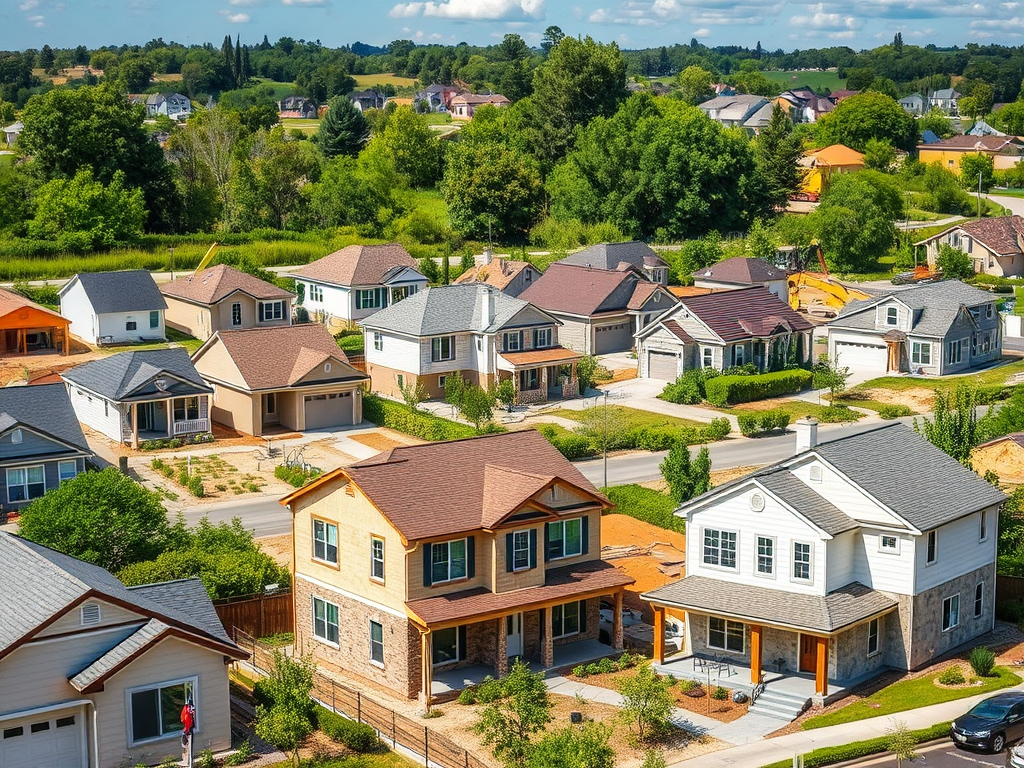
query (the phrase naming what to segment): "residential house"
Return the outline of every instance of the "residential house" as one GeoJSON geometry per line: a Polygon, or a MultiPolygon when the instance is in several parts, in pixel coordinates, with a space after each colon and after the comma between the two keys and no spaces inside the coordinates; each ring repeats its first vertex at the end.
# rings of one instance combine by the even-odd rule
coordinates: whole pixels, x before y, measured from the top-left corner
{"type": "Polygon", "coordinates": [[[452,119],[471,120],[476,110],[483,106],[506,107],[511,104],[510,100],[500,94],[460,94],[452,97],[450,101],[450,109],[452,119]]]}
{"type": "Polygon", "coordinates": [[[687,522],[686,577],[642,596],[655,606],[655,665],[660,672],[690,677],[693,662],[664,659],[664,615],[685,613],[685,656],[722,655],[733,674],[729,687],[766,685],[753,707],[790,720],[812,699],[820,703],[887,668],[914,670],[992,630],[994,626],[996,545],[999,510],[1006,496],[904,424],[896,423],[818,444],[816,421],[797,421],[797,455],[721,485],[681,506],[676,513],[687,522]],[[790,696],[773,697],[779,688],[790,696]]]}
{"type": "Polygon", "coordinates": [[[191,115],[192,109],[190,98],[179,93],[148,94],[145,101],[147,117],[162,115],[178,120],[185,120],[191,115]]]}
{"type": "Polygon", "coordinates": [[[827,190],[831,177],[836,174],[855,172],[864,168],[864,155],[838,143],[821,149],[806,152],[800,160],[799,165],[807,170],[801,185],[802,192],[817,195],[827,190]]]}
{"type": "Polygon", "coordinates": [[[675,305],[677,300],[665,286],[645,280],[634,267],[612,270],[601,269],[556,262],[519,297],[547,312],[561,322],[560,337],[562,345],[586,355],[595,355],[626,351],[632,348],[634,334],[649,324],[651,320],[675,305]]]}
{"type": "Polygon", "coordinates": [[[485,249],[481,264],[468,269],[455,280],[453,284],[464,284],[479,283],[488,285],[515,298],[541,276],[541,272],[527,261],[519,261],[502,257],[494,258],[489,249],[485,249]]]}
{"type": "Polygon", "coordinates": [[[63,384],[54,383],[31,386],[7,387],[0,389],[0,466],[4,470],[0,477],[0,518],[4,518],[7,512],[18,509],[55,487],[85,471],[85,462],[92,455],[63,384]]]}
{"type": "Polygon", "coordinates": [[[5,586],[0,601],[0,721],[0,764],[12,768],[93,768],[129,764],[156,764],[170,755],[181,755],[181,712],[188,700],[195,705],[194,751],[224,751],[231,747],[231,713],[227,662],[248,657],[228,637],[200,580],[188,579],[128,588],[106,570],[5,532],[0,532],[0,578],[5,586]]]}
{"type": "Polygon", "coordinates": [[[70,334],[92,345],[137,342],[141,340],[165,340],[165,313],[167,305],[150,273],[144,269],[101,273],[80,273],[71,278],[60,290],[60,314],[70,322],[70,334]]]}
{"type": "Polygon", "coordinates": [[[946,244],[965,252],[972,260],[974,273],[989,274],[1006,277],[1018,277],[1024,274],[1024,219],[1019,214],[988,219],[965,221],[949,228],[938,234],[914,244],[925,247],[928,265],[934,270],[940,246],[946,244]]]}
{"type": "Polygon", "coordinates": [[[350,92],[349,97],[360,112],[364,112],[369,109],[383,109],[387,98],[385,94],[372,90],[350,92]]]}
{"type": "Polygon", "coordinates": [[[908,372],[942,375],[960,372],[997,360],[1001,354],[1001,330],[999,316],[995,309],[997,296],[956,280],[945,280],[912,287],[868,300],[849,302],[827,326],[829,358],[859,374],[880,376],[890,372],[908,372]]]}
{"type": "Polygon", "coordinates": [[[927,100],[929,109],[934,107],[951,116],[956,116],[959,114],[958,107],[958,102],[962,95],[952,88],[938,89],[928,96],[927,100]]]}
{"type": "Polygon", "coordinates": [[[1014,136],[980,136],[959,135],[934,143],[918,145],[919,162],[940,165],[959,175],[961,158],[967,153],[988,155],[992,157],[994,168],[998,170],[1005,170],[1016,166],[1024,155],[1024,141],[1014,136]]]}
{"type": "Polygon", "coordinates": [[[662,285],[668,285],[670,273],[669,264],[663,259],[648,245],[640,241],[597,244],[571,254],[555,263],[587,267],[604,270],[623,270],[633,266],[647,281],[662,285]]]}
{"type": "Polygon", "coordinates": [[[310,263],[288,275],[296,280],[296,289],[302,297],[301,304],[313,318],[330,326],[355,327],[356,321],[412,295],[427,286],[427,278],[419,272],[416,260],[398,243],[383,245],[352,245],[310,263]]]}
{"type": "Polygon", "coordinates": [[[691,275],[694,287],[716,290],[732,290],[762,285],[783,302],[788,302],[787,272],[759,258],[732,257],[695,272],[691,275]]]}
{"type": "Polygon", "coordinates": [[[514,379],[519,404],[545,401],[550,397],[570,398],[579,394],[575,366],[581,355],[559,345],[560,322],[552,315],[519,298],[513,298],[483,283],[429,288],[396,305],[363,319],[365,360],[373,391],[400,397],[403,387],[421,386],[428,398],[443,398],[446,378],[458,372],[468,381],[485,388],[501,379],[514,379]]]}
{"type": "Polygon", "coordinates": [[[784,92],[771,101],[773,105],[778,104],[784,108],[794,123],[814,123],[824,114],[831,112],[835,107],[835,102],[826,96],[819,96],[809,89],[797,89],[784,92]]]}
{"type": "Polygon", "coordinates": [[[7,146],[13,146],[16,142],[20,134],[24,129],[24,125],[21,121],[17,121],[9,125],[5,126],[0,130],[4,135],[7,146]]]}
{"type": "Polygon", "coordinates": [[[227,265],[222,264],[184,276],[158,286],[166,302],[165,322],[169,326],[204,341],[219,330],[290,325],[292,321],[292,303],[295,297],[291,292],[227,265]]]}
{"type": "Polygon", "coordinates": [[[63,355],[68,354],[69,331],[69,321],[58,313],[33,302],[21,295],[5,289],[0,289],[0,356],[24,355],[45,352],[56,351],[63,355]]]}
{"type": "Polygon", "coordinates": [[[762,96],[743,94],[737,94],[726,96],[719,96],[697,105],[711,119],[726,127],[742,127],[748,119],[764,107],[765,103],[771,103],[762,96]]]}
{"type": "Polygon", "coordinates": [[[983,120],[978,120],[966,134],[972,136],[986,136],[1007,137],[1006,133],[999,131],[983,120]]]}
{"type": "Polygon", "coordinates": [[[843,100],[852,96],[858,95],[861,91],[857,90],[840,89],[831,92],[829,98],[836,104],[840,103],[843,100]]]}
{"type": "Polygon", "coordinates": [[[277,105],[279,118],[284,119],[316,119],[318,114],[318,109],[316,104],[312,100],[299,96],[289,96],[279,101],[277,105]]]}
{"type": "Polygon", "coordinates": [[[717,370],[752,363],[762,371],[778,370],[790,363],[801,365],[811,362],[813,324],[763,285],[679,299],[679,304],[636,334],[639,377],[674,381],[687,370],[694,368],[712,368],[717,370]]]}
{"type": "Polygon", "coordinates": [[[258,436],[275,427],[294,431],[350,426],[362,422],[362,387],[369,382],[367,375],[354,368],[329,332],[319,324],[217,331],[193,356],[193,364],[204,381],[213,387],[212,420],[244,433],[258,436]]]}
{"type": "Polygon", "coordinates": [[[774,110],[774,106],[771,102],[767,102],[743,122],[743,127],[754,134],[757,135],[770,124],[774,110]]]}
{"type": "Polygon", "coordinates": [[[435,83],[414,94],[414,105],[422,103],[426,105],[426,111],[435,112],[441,112],[450,111],[450,102],[453,97],[464,91],[454,86],[438,84],[435,83]]]}
{"type": "Polygon", "coordinates": [[[914,93],[899,99],[899,103],[902,108],[909,113],[918,116],[924,114],[926,102],[923,96],[919,93],[914,93]]]}
{"type": "Polygon", "coordinates": [[[326,474],[281,500],[292,514],[295,570],[295,653],[311,654],[318,666],[364,680],[365,684],[429,703],[487,675],[504,676],[514,656],[535,660],[545,669],[597,658],[622,647],[621,611],[623,591],[634,580],[600,558],[601,513],[612,506],[578,470],[533,429],[461,440],[400,447],[326,474]],[[607,645],[600,643],[599,608],[602,597],[615,606],[607,645]]]}
{"type": "Polygon", "coordinates": [[[931,130],[926,130],[921,133],[922,143],[925,145],[938,143],[942,141],[941,137],[940,137],[931,130]]]}
{"type": "Polygon", "coordinates": [[[119,443],[127,443],[136,449],[142,440],[185,437],[210,432],[209,401],[213,391],[199,375],[184,348],[124,352],[84,363],[62,373],[76,416],[80,422],[119,443]]]}

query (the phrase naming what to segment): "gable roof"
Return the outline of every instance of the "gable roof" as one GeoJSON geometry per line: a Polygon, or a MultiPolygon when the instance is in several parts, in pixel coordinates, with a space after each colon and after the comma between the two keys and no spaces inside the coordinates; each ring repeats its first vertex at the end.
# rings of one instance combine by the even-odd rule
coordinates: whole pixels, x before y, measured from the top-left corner
{"type": "Polygon", "coordinates": [[[343,286],[368,286],[381,284],[386,273],[398,266],[417,269],[417,262],[399,242],[383,245],[351,245],[312,262],[294,272],[289,276],[343,286]]]}
{"type": "Polygon", "coordinates": [[[521,298],[514,298],[483,284],[482,283],[429,287],[360,321],[364,328],[380,329],[417,337],[423,337],[465,332],[493,332],[507,324],[517,314],[531,305],[521,298]],[[489,291],[493,305],[493,319],[487,323],[482,315],[483,293],[489,291]]]}
{"type": "Polygon", "coordinates": [[[64,324],[68,322],[65,318],[58,313],[34,302],[25,297],[6,289],[0,288],[0,318],[14,312],[27,308],[52,316],[60,324],[64,324]]]}
{"type": "Polygon", "coordinates": [[[465,533],[495,524],[539,490],[559,481],[574,486],[603,506],[611,505],[582,474],[538,432],[533,429],[415,446],[401,446],[328,474],[281,500],[281,504],[291,504],[292,500],[338,477],[349,477],[391,523],[407,541],[465,533]],[[458,467],[458,471],[439,473],[440,467],[458,467]]]}
{"type": "MultiPolygon", "coordinates": [[[[191,361],[186,349],[178,347],[166,349],[131,351],[119,353],[82,364],[62,373],[65,380],[83,387],[112,401],[121,401],[137,390],[165,373],[187,382],[186,388],[191,392],[212,392],[199,375],[191,361]]],[[[173,393],[174,384],[166,390],[173,393]]]]}
{"type": "Polygon", "coordinates": [[[30,386],[0,388],[0,433],[16,426],[23,426],[55,438],[88,454],[92,453],[85,438],[63,382],[30,386]]]}
{"type": "Polygon", "coordinates": [[[787,279],[787,272],[772,265],[760,258],[732,257],[705,268],[692,273],[692,277],[696,279],[705,279],[728,283],[743,285],[758,285],[771,281],[787,279]]]}
{"type": "Polygon", "coordinates": [[[640,241],[617,243],[603,243],[594,245],[565,257],[555,263],[589,267],[596,269],[611,270],[619,269],[623,262],[642,270],[643,267],[654,267],[667,268],[668,264],[648,245],[640,241]]]}
{"type": "Polygon", "coordinates": [[[871,299],[852,301],[842,308],[838,317],[829,323],[829,327],[874,330],[876,326],[873,309],[880,304],[893,300],[899,301],[913,311],[911,332],[922,336],[943,337],[951,326],[962,314],[965,308],[993,302],[994,298],[991,294],[957,280],[945,280],[919,285],[888,293],[871,299]]]}
{"type": "Polygon", "coordinates": [[[518,275],[528,268],[536,270],[529,262],[500,258],[494,258],[490,263],[477,266],[467,270],[455,280],[454,284],[484,283],[502,290],[512,283],[518,275]]]}
{"type": "Polygon", "coordinates": [[[725,342],[729,342],[772,333],[780,325],[790,332],[812,330],[814,325],[762,285],[755,287],[719,292],[702,296],[680,297],[680,304],[725,342]]]}
{"type": "Polygon", "coordinates": [[[204,350],[219,342],[226,350],[250,391],[293,386],[317,367],[332,359],[345,363],[346,369],[338,371],[337,379],[365,379],[365,375],[349,366],[347,357],[324,326],[314,323],[300,325],[218,331],[195,356],[197,360],[204,350]]]}
{"type": "Polygon", "coordinates": [[[518,297],[546,310],[584,316],[588,316],[607,311],[625,311],[640,278],[633,270],[615,271],[577,266],[558,262],[553,264],[529,287],[518,297]]]}
{"type": "Polygon", "coordinates": [[[1016,136],[991,136],[956,135],[947,139],[935,143],[918,146],[930,150],[947,151],[982,152],[995,154],[1005,152],[1018,155],[1024,146],[1016,136]]]}
{"type": "Polygon", "coordinates": [[[968,221],[952,226],[938,234],[914,244],[922,245],[942,238],[956,230],[963,231],[986,246],[991,251],[999,255],[1016,255],[1024,252],[1024,217],[1016,215],[968,221]]]}
{"type": "Polygon", "coordinates": [[[10,652],[18,642],[91,595],[123,604],[150,618],[158,618],[167,623],[218,643],[228,652],[240,653],[218,620],[207,593],[197,578],[130,589],[106,570],[6,532],[0,532],[0,578],[5,586],[0,592],[0,657],[10,652]],[[160,599],[153,598],[159,591],[160,599]]]}
{"type": "Polygon", "coordinates": [[[798,513],[830,536],[834,536],[859,527],[857,522],[790,472],[786,471],[778,471],[760,476],[756,479],[762,486],[781,499],[798,513]]]}
{"type": "Polygon", "coordinates": [[[161,285],[159,289],[162,294],[200,304],[209,305],[215,304],[237,291],[241,291],[258,300],[285,299],[294,299],[293,294],[275,285],[225,264],[220,264],[193,275],[187,275],[161,285]]]}
{"type": "Polygon", "coordinates": [[[95,313],[100,314],[123,312],[166,310],[166,303],[150,273],[146,270],[123,271],[90,273],[78,273],[59,291],[62,297],[76,281],[80,283],[95,313]]]}

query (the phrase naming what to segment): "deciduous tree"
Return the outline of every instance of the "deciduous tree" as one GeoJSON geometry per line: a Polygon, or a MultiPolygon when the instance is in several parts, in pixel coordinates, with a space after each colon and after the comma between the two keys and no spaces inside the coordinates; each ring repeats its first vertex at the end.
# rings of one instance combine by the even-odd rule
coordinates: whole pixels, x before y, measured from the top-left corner
{"type": "Polygon", "coordinates": [[[637,739],[641,742],[652,740],[665,733],[670,726],[669,718],[673,708],[672,696],[668,691],[667,681],[661,678],[648,664],[639,667],[633,675],[621,681],[619,685],[619,691],[623,699],[621,715],[622,720],[635,730],[637,739]]]}
{"type": "Polygon", "coordinates": [[[843,174],[834,176],[817,209],[811,217],[829,268],[838,272],[856,272],[870,267],[878,257],[888,252],[899,240],[894,222],[902,215],[903,205],[902,196],[898,188],[890,178],[875,171],[865,171],[854,174],[843,174]]]}
{"type": "Polygon", "coordinates": [[[441,174],[441,149],[436,132],[432,131],[423,116],[415,113],[411,108],[402,106],[389,116],[382,131],[370,140],[364,152],[375,162],[391,162],[399,175],[404,178],[408,186],[415,188],[431,188],[438,182],[441,174]]]}
{"type": "Polygon", "coordinates": [[[876,92],[866,92],[841,100],[833,111],[823,116],[818,124],[819,139],[825,144],[841,144],[863,152],[870,138],[888,141],[892,146],[910,151],[914,149],[918,135],[914,119],[892,97],[876,92]]]}
{"type": "Polygon", "coordinates": [[[305,739],[314,729],[314,708],[310,694],[312,690],[315,666],[311,658],[287,656],[276,648],[273,653],[273,666],[264,684],[270,703],[257,706],[254,730],[260,738],[291,754],[292,764],[297,768],[300,764],[299,748],[305,739]]]}
{"type": "Polygon", "coordinates": [[[36,212],[28,227],[30,236],[37,239],[58,241],[70,250],[82,252],[112,246],[116,243],[134,240],[141,235],[146,216],[142,190],[126,188],[124,174],[120,171],[116,172],[108,185],[94,179],[91,169],[86,167],[79,170],[71,180],[55,179],[42,186],[35,195],[36,212]]]}
{"type": "Polygon", "coordinates": [[[669,494],[675,502],[680,504],[708,491],[711,487],[710,476],[711,465],[709,452],[706,446],[702,446],[698,453],[697,457],[691,458],[689,446],[683,441],[678,439],[672,446],[659,468],[669,487],[669,494]]]}
{"type": "Polygon", "coordinates": [[[964,187],[971,190],[978,191],[980,182],[981,190],[987,192],[995,182],[994,169],[994,159],[991,154],[980,153],[966,153],[961,157],[960,170],[960,178],[964,187]]]}
{"type": "Polygon", "coordinates": [[[936,258],[936,263],[945,278],[966,279],[974,274],[972,258],[963,251],[947,243],[941,243],[936,258]]]}
{"type": "Polygon", "coordinates": [[[473,729],[482,736],[483,743],[490,746],[495,757],[510,768],[526,765],[533,747],[532,738],[551,721],[552,706],[542,672],[531,673],[529,663],[517,659],[506,677],[500,681],[503,697],[485,708],[473,729]]]}
{"type": "Polygon", "coordinates": [[[971,452],[977,446],[979,437],[977,411],[979,400],[977,389],[969,384],[961,382],[951,391],[947,389],[936,390],[932,419],[923,417],[920,425],[915,418],[914,428],[933,444],[965,466],[971,468],[971,452]]]}
{"type": "Polygon", "coordinates": [[[678,88],[677,92],[681,100],[694,106],[708,100],[714,96],[713,81],[712,73],[698,66],[692,65],[682,70],[677,76],[676,81],[678,88]]]}

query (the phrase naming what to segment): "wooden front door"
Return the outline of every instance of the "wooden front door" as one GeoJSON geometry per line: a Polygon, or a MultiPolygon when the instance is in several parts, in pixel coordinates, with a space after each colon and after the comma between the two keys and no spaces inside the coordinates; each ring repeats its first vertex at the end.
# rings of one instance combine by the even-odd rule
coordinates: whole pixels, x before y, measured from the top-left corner
{"type": "Polygon", "coordinates": [[[800,634],[799,670],[802,672],[816,673],[817,649],[816,637],[810,635],[800,634]]]}

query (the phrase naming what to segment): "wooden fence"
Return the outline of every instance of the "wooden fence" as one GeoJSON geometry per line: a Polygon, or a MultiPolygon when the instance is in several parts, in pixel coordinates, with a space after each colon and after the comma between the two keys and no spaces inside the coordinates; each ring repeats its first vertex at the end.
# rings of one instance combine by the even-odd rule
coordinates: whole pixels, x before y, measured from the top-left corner
{"type": "Polygon", "coordinates": [[[214,601],[214,607],[226,631],[232,635],[236,630],[257,638],[294,631],[294,621],[292,597],[290,591],[268,595],[260,594],[221,599],[214,601]]]}
{"type": "Polygon", "coordinates": [[[998,601],[1011,600],[1024,600],[1024,578],[1020,577],[997,575],[996,580],[996,597],[998,601]]]}
{"type": "MultiPolygon", "coordinates": [[[[418,755],[425,766],[437,766],[441,768],[492,768],[490,766],[448,738],[378,702],[359,691],[344,685],[316,671],[311,697],[324,707],[353,720],[371,725],[385,741],[390,742],[393,748],[402,747],[418,755]]],[[[233,634],[236,643],[251,655],[250,665],[262,675],[268,674],[273,664],[272,650],[256,641],[245,632],[236,630],[233,634]]]]}

